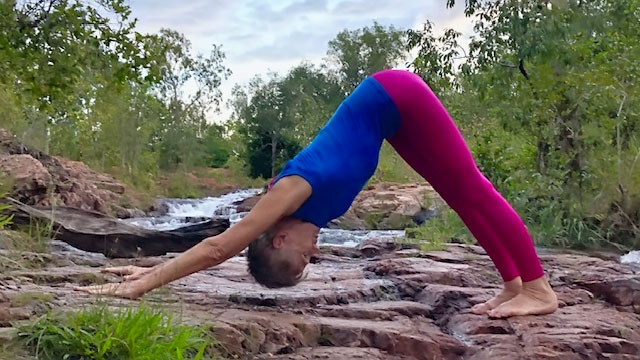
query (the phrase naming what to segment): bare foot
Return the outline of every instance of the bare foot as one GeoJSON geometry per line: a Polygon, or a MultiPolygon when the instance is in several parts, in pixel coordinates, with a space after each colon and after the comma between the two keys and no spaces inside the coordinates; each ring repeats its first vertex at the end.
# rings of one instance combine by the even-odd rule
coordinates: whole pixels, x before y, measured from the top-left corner
{"type": "Polygon", "coordinates": [[[503,303],[517,296],[520,292],[522,288],[522,282],[520,277],[517,277],[514,279],[504,283],[502,291],[497,295],[486,302],[474,305],[471,309],[471,312],[478,315],[485,314],[494,309],[503,303]]]}
{"type": "Polygon", "coordinates": [[[532,315],[540,315],[549,314],[555,312],[558,307],[558,303],[556,295],[549,284],[545,276],[532,281],[523,283],[522,292],[510,300],[505,302],[494,309],[488,312],[488,316],[496,318],[503,318],[515,316],[532,315]]]}

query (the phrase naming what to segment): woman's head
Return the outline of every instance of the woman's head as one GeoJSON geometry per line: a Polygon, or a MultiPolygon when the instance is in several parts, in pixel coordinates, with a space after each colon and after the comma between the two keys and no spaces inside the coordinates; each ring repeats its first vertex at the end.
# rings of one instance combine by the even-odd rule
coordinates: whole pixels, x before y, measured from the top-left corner
{"type": "Polygon", "coordinates": [[[304,269],[309,262],[311,257],[318,252],[317,239],[319,228],[313,224],[296,219],[288,217],[281,220],[251,243],[247,252],[249,271],[258,283],[270,288],[292,286],[298,283],[302,278],[304,269]]]}

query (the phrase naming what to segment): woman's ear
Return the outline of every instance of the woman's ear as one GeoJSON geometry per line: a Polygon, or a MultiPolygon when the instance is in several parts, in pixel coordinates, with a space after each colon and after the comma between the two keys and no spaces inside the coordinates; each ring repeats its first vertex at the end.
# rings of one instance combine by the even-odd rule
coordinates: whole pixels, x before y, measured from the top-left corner
{"type": "Polygon", "coordinates": [[[284,231],[280,231],[273,237],[272,242],[272,246],[277,249],[277,248],[281,248],[284,244],[286,239],[287,233],[284,231]]]}

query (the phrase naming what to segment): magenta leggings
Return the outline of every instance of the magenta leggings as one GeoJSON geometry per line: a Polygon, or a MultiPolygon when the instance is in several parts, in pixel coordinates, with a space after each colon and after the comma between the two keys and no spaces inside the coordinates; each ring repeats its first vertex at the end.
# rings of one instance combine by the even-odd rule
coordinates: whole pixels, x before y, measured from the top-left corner
{"type": "Polygon", "coordinates": [[[478,169],[462,136],[446,110],[425,82],[418,76],[410,72],[399,70],[386,70],[371,76],[380,83],[391,97],[400,113],[403,122],[399,131],[388,140],[402,158],[414,169],[429,182],[447,203],[460,217],[495,264],[504,281],[511,281],[519,275],[525,283],[545,275],[527,229],[519,216],[478,169]]]}

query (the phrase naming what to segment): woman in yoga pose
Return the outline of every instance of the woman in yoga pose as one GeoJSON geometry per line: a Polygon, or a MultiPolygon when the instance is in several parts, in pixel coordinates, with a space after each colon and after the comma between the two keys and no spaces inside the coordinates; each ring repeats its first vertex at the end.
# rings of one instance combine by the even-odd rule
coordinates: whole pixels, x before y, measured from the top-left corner
{"type": "Polygon", "coordinates": [[[247,253],[250,272],[258,282],[268,287],[294,286],[302,277],[303,270],[317,250],[317,235],[322,226],[346,212],[354,198],[375,171],[382,142],[386,138],[404,160],[426,179],[460,217],[493,261],[504,281],[504,287],[497,296],[472,308],[473,313],[500,317],[551,313],[557,309],[557,299],[545,276],[528,231],[519,216],[478,169],[459,131],[437,97],[417,75],[403,70],[385,70],[367,78],[339,107],[311,144],[290,161],[273,181],[268,191],[245,218],[222,234],[207,239],[175,258],[152,268],[126,267],[109,268],[105,271],[126,275],[124,283],[76,288],[84,292],[136,298],[153,289],[195,272],[221,263],[249,246],[247,253]]]}

